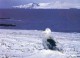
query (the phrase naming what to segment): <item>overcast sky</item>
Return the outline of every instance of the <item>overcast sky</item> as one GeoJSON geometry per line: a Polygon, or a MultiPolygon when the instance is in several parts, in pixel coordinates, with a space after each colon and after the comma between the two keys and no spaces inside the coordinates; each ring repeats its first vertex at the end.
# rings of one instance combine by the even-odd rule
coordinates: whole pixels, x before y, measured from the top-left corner
{"type": "Polygon", "coordinates": [[[62,3],[67,2],[67,3],[80,4],[80,0],[0,0],[0,8],[11,8],[13,6],[24,4],[29,3],[33,3],[31,2],[38,3],[42,3],[42,2],[47,3],[50,2],[48,3],[53,2],[55,3],[56,1],[60,1],[62,3]]]}

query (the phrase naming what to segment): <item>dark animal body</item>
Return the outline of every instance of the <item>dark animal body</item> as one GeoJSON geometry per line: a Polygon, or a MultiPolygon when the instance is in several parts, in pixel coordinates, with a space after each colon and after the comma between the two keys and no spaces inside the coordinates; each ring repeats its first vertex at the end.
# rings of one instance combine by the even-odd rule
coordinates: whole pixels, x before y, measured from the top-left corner
{"type": "Polygon", "coordinates": [[[54,50],[56,49],[56,43],[51,37],[47,39],[48,44],[47,45],[49,49],[54,50]]]}

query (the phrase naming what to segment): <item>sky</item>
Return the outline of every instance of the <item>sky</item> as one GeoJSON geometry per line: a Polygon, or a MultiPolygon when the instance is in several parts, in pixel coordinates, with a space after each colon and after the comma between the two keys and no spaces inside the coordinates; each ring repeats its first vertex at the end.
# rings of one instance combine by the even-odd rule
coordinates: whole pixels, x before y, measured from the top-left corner
{"type": "Polygon", "coordinates": [[[34,3],[32,2],[37,3],[47,3],[54,2],[55,4],[56,1],[60,1],[62,3],[66,2],[67,3],[80,4],[80,0],[0,0],[0,8],[11,8],[12,6],[21,5],[29,3],[34,3]]]}

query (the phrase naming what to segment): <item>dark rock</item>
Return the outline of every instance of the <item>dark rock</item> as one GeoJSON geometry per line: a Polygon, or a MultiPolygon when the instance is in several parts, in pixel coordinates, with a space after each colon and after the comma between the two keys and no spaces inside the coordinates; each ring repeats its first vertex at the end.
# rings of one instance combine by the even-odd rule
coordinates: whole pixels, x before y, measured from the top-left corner
{"type": "Polygon", "coordinates": [[[0,24],[0,26],[4,26],[6,27],[13,26],[17,26],[13,24],[0,24]]]}

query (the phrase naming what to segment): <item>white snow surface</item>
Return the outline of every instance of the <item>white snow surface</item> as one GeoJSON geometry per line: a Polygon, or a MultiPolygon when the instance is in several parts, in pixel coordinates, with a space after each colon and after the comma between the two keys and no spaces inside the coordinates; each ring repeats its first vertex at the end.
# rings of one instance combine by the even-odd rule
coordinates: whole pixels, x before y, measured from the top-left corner
{"type": "Polygon", "coordinates": [[[39,30],[16,30],[4,29],[0,29],[0,58],[80,58],[80,47],[79,49],[80,45],[80,33],[69,33],[57,32],[53,32],[51,33],[53,37],[57,43],[57,47],[62,49],[62,51],[49,50],[48,48],[48,50],[44,49],[43,45],[42,44],[42,39],[44,39],[44,36],[43,31],[39,30]]]}

